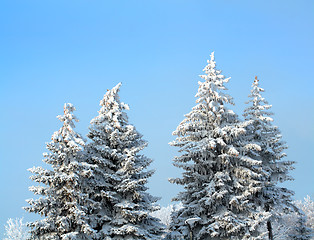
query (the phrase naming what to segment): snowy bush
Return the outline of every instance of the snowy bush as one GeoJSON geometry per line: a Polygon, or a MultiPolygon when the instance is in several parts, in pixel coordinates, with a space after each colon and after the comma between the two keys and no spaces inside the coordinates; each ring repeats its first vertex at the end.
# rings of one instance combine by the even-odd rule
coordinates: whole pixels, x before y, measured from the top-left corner
{"type": "Polygon", "coordinates": [[[11,219],[8,219],[6,224],[5,227],[5,236],[4,240],[26,240],[29,236],[28,229],[26,225],[26,224],[23,223],[23,218],[18,218],[14,219],[10,218],[11,219]]]}
{"type": "MultiPolygon", "coordinates": [[[[276,220],[273,222],[273,226],[274,240],[280,240],[295,239],[290,236],[298,235],[297,231],[297,226],[299,225],[300,217],[296,212],[292,212],[294,213],[287,214],[283,216],[282,217],[281,221],[276,220]]],[[[305,223],[306,227],[312,229],[312,232],[314,231],[314,203],[310,198],[308,195],[304,200],[304,201],[299,200],[294,202],[294,203],[298,208],[304,212],[306,219],[305,218],[305,223]]],[[[263,231],[267,231],[266,226],[263,226],[261,230],[263,231]]],[[[313,233],[312,238],[309,239],[314,239],[313,233]]]]}
{"type": "Polygon", "coordinates": [[[299,200],[295,202],[295,205],[305,213],[306,217],[306,226],[314,230],[314,204],[313,200],[311,200],[310,196],[306,196],[308,197],[304,198],[304,201],[301,201],[299,200]]]}
{"type": "Polygon", "coordinates": [[[154,212],[151,213],[152,216],[157,218],[161,220],[161,222],[167,226],[167,228],[170,224],[171,220],[171,214],[172,212],[181,208],[182,208],[182,203],[177,203],[179,204],[173,204],[169,205],[166,207],[161,207],[160,210],[158,210],[154,212]]]}

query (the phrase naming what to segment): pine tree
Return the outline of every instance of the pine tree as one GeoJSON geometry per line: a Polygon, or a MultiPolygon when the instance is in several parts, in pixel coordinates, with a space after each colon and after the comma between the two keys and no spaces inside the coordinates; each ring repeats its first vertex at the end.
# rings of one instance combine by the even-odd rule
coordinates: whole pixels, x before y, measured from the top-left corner
{"type": "Polygon", "coordinates": [[[170,182],[184,186],[184,191],[179,193],[173,200],[182,202],[183,208],[173,213],[170,229],[172,233],[167,237],[182,239],[188,237],[191,232],[195,239],[262,239],[257,227],[269,216],[263,210],[257,209],[251,200],[260,187],[264,176],[260,166],[261,162],[250,157],[247,153],[249,149],[257,150],[258,146],[247,142],[244,127],[250,123],[240,121],[235,113],[225,106],[233,103],[232,97],[223,92],[228,89],[223,85],[230,80],[221,75],[221,71],[216,69],[213,52],[211,58],[204,70],[205,74],[200,76],[205,82],[199,82],[197,97],[197,104],[172,134],[177,136],[176,140],[169,144],[180,148],[181,155],[174,158],[174,166],[183,169],[183,178],[170,179],[170,182]]]}
{"type": "Polygon", "coordinates": [[[146,141],[142,140],[142,135],[138,133],[134,126],[128,123],[128,118],[125,110],[129,109],[128,105],[120,102],[118,93],[121,85],[120,83],[112,89],[107,91],[100,103],[101,107],[99,115],[92,120],[88,137],[92,140],[85,148],[89,163],[95,166],[93,172],[91,189],[93,189],[93,194],[96,207],[90,213],[91,224],[98,233],[98,239],[159,239],[163,231],[163,227],[159,222],[159,220],[148,214],[152,211],[157,210],[155,203],[158,199],[148,194],[146,185],[148,178],[152,175],[154,171],[144,171],[150,164],[152,160],[138,153],[147,146],[146,141]]]}
{"type": "MultiPolygon", "coordinates": [[[[285,188],[278,186],[279,183],[290,180],[294,180],[289,175],[289,171],[293,169],[294,162],[292,161],[285,160],[286,155],[283,151],[288,148],[283,140],[278,127],[272,124],[273,119],[270,117],[274,114],[270,110],[271,106],[261,94],[265,90],[259,87],[259,81],[256,76],[249,96],[250,100],[246,104],[250,104],[245,110],[244,116],[246,121],[251,121],[251,124],[247,128],[247,136],[250,141],[260,146],[259,152],[255,152],[256,156],[255,158],[261,161],[263,170],[266,176],[264,183],[260,191],[258,191],[254,200],[256,204],[262,207],[266,211],[272,214],[272,216],[267,222],[267,227],[269,234],[269,239],[273,239],[272,226],[272,221],[276,218],[280,218],[280,215],[295,211],[298,212],[292,201],[293,192],[285,188]]],[[[297,226],[301,229],[302,216],[300,219],[300,226],[297,226]]]]}
{"type": "Polygon", "coordinates": [[[73,104],[68,103],[64,105],[64,116],[58,116],[59,120],[63,123],[62,127],[52,135],[52,141],[46,144],[46,147],[51,153],[44,153],[44,162],[51,165],[51,169],[45,169],[42,167],[34,167],[28,170],[34,174],[31,179],[40,185],[30,187],[30,191],[34,192],[34,194],[44,196],[37,199],[30,199],[26,201],[31,205],[25,208],[26,211],[40,214],[45,218],[30,223],[31,231],[31,239],[67,240],[70,239],[89,239],[93,231],[87,222],[84,209],[86,197],[81,191],[82,179],[83,173],[89,170],[81,163],[82,149],[85,143],[81,136],[74,131],[75,126],[73,121],[79,121],[73,114],[74,108],[73,104]]]}

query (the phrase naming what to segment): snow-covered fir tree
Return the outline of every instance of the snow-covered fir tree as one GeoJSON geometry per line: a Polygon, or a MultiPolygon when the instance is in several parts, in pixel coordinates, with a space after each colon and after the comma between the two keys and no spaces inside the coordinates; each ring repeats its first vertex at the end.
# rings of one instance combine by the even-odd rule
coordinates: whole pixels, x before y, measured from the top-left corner
{"type": "Polygon", "coordinates": [[[261,94],[265,91],[259,85],[259,81],[256,76],[252,86],[252,88],[248,103],[250,105],[245,109],[244,114],[245,120],[252,123],[246,127],[247,133],[246,135],[249,141],[261,147],[258,152],[254,152],[256,159],[262,162],[262,166],[263,170],[266,175],[266,179],[263,183],[264,186],[256,193],[255,203],[260,206],[266,211],[272,214],[272,217],[267,220],[267,227],[270,240],[272,237],[272,221],[280,216],[289,212],[297,212],[300,217],[297,227],[300,236],[305,236],[297,239],[308,239],[306,228],[302,223],[304,219],[302,212],[299,212],[292,202],[292,196],[294,193],[286,188],[277,185],[278,184],[292,179],[289,175],[289,171],[293,169],[294,162],[286,160],[284,150],[288,148],[283,140],[278,127],[272,124],[273,120],[271,117],[273,114],[270,110],[271,106],[261,94]]]}
{"type": "Polygon", "coordinates": [[[139,153],[147,145],[146,141],[142,140],[142,135],[138,133],[134,126],[128,123],[128,118],[125,110],[129,109],[128,105],[120,102],[118,93],[121,85],[121,82],[112,89],[107,91],[100,103],[101,108],[98,116],[92,120],[88,137],[92,141],[85,146],[86,152],[87,162],[94,166],[90,185],[92,192],[91,198],[95,201],[94,207],[89,214],[91,226],[97,231],[97,239],[159,239],[163,231],[163,226],[158,219],[151,216],[150,212],[157,209],[155,202],[159,199],[150,195],[147,191],[146,183],[148,179],[154,172],[145,170],[150,164],[152,160],[139,153]]]}
{"type": "Polygon", "coordinates": [[[81,188],[84,184],[82,180],[83,173],[89,171],[88,167],[81,163],[82,149],[85,143],[81,136],[73,130],[75,127],[74,122],[79,120],[72,114],[75,109],[72,104],[68,103],[64,105],[64,116],[57,116],[64,125],[52,135],[52,141],[47,143],[46,147],[50,152],[44,154],[44,162],[50,165],[52,169],[45,169],[42,167],[34,167],[28,170],[34,174],[31,179],[40,185],[30,187],[30,191],[34,192],[34,194],[44,196],[37,199],[28,199],[27,201],[30,205],[24,209],[29,212],[37,213],[45,218],[29,223],[30,230],[31,235],[30,239],[68,240],[71,239],[89,239],[94,230],[88,224],[85,214],[86,196],[81,193],[81,188]]]}
{"type": "Polygon", "coordinates": [[[232,97],[225,93],[226,88],[224,84],[228,82],[230,78],[225,78],[216,67],[213,52],[207,66],[204,69],[205,74],[200,76],[205,82],[199,82],[197,97],[197,104],[172,134],[177,136],[176,140],[169,144],[180,148],[181,155],[174,158],[174,166],[184,169],[182,178],[170,179],[172,183],[182,185],[185,189],[173,200],[182,202],[183,208],[173,213],[168,239],[180,239],[187,238],[192,233],[194,239],[218,239],[222,240],[231,239],[262,239],[263,235],[258,232],[257,227],[270,216],[262,209],[258,209],[252,202],[256,192],[260,189],[264,176],[261,166],[261,162],[250,157],[247,153],[249,149],[257,150],[258,146],[250,143],[245,136],[246,132],[244,128],[249,123],[239,121],[238,116],[225,106],[233,103],[232,97]]]}

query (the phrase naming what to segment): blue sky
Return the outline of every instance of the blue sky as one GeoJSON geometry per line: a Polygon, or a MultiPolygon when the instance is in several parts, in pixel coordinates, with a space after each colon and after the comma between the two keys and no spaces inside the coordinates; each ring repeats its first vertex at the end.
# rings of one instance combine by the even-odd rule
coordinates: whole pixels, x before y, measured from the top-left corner
{"type": "Polygon", "coordinates": [[[60,0],[34,1],[2,0],[0,4],[0,107],[1,111],[0,126],[1,133],[0,142],[0,233],[7,218],[24,216],[27,221],[34,218],[20,208],[26,205],[25,199],[34,196],[27,189],[32,183],[26,168],[42,165],[42,153],[53,132],[62,126],[55,116],[62,113],[64,102],[72,102],[77,108],[76,116],[80,119],[76,130],[84,135],[88,132],[89,121],[98,114],[99,102],[106,91],[122,81],[121,99],[130,105],[129,119],[150,143],[144,153],[154,159],[153,167],[157,170],[149,184],[151,193],[162,197],[161,204],[166,206],[179,189],[166,181],[168,177],[178,176],[178,171],[170,164],[177,150],[167,145],[173,138],[171,133],[195,104],[194,96],[198,87],[197,83],[211,51],[215,51],[217,66],[226,76],[230,76],[229,93],[234,97],[236,106],[232,109],[241,115],[255,75],[259,77],[262,86],[266,91],[265,96],[273,106],[274,118],[289,146],[288,158],[297,162],[296,168],[292,173],[295,180],[284,185],[296,192],[295,199],[301,199],[307,195],[314,196],[313,182],[314,110],[313,80],[314,52],[314,2],[310,0],[288,1],[234,1],[230,0],[212,1],[159,0],[149,1],[60,0]]]}

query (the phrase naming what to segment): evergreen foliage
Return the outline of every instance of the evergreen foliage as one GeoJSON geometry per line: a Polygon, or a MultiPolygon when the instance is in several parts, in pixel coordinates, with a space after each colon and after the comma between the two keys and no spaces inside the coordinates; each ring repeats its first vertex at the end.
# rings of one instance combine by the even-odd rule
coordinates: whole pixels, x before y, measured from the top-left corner
{"type": "Polygon", "coordinates": [[[87,162],[93,166],[93,173],[91,177],[90,192],[90,196],[95,203],[89,214],[91,226],[97,231],[97,239],[159,239],[163,231],[163,226],[157,218],[152,217],[149,213],[157,209],[155,203],[158,199],[148,194],[146,185],[148,178],[155,172],[144,170],[151,164],[151,159],[138,153],[147,146],[146,141],[142,140],[142,135],[138,133],[134,126],[128,123],[128,118],[125,110],[129,109],[128,105],[120,102],[118,93],[121,83],[120,83],[112,89],[107,91],[100,103],[101,107],[99,115],[92,120],[88,137],[92,141],[85,146],[87,162]]]}
{"type": "Polygon", "coordinates": [[[86,203],[86,195],[81,193],[82,180],[81,173],[88,170],[88,167],[81,163],[82,149],[85,143],[81,136],[73,130],[75,127],[74,122],[79,120],[73,115],[74,107],[71,103],[64,104],[64,116],[57,116],[63,124],[60,130],[55,132],[52,136],[52,141],[47,143],[46,147],[51,153],[44,153],[44,162],[51,165],[51,170],[40,167],[34,167],[28,170],[34,174],[31,179],[40,185],[30,187],[30,191],[34,192],[34,194],[44,196],[37,199],[30,199],[26,201],[31,205],[24,209],[29,212],[37,213],[45,218],[29,223],[30,230],[31,235],[30,239],[68,240],[71,239],[89,239],[93,232],[87,222],[84,210],[86,203]]]}
{"type": "Polygon", "coordinates": [[[273,120],[271,117],[273,114],[270,110],[271,106],[261,94],[265,90],[259,86],[259,81],[256,76],[249,96],[250,100],[246,103],[250,105],[245,110],[244,116],[246,121],[251,121],[251,124],[247,126],[247,134],[249,141],[260,146],[260,148],[256,155],[256,159],[261,160],[263,170],[267,177],[264,179],[262,188],[258,191],[254,200],[256,204],[260,206],[267,212],[271,213],[272,217],[267,222],[268,229],[270,232],[272,223],[276,218],[280,218],[284,215],[290,212],[296,212],[300,216],[298,222],[296,231],[300,238],[295,239],[307,239],[307,233],[303,214],[294,205],[292,200],[293,192],[283,187],[277,185],[279,183],[290,180],[294,180],[289,175],[289,171],[293,169],[294,162],[292,161],[285,160],[286,155],[283,151],[288,148],[283,140],[278,127],[272,124],[273,120]]]}
{"type": "Polygon", "coordinates": [[[196,104],[173,133],[177,138],[169,144],[179,148],[180,155],[174,158],[173,165],[183,170],[182,177],[168,180],[172,183],[185,187],[173,200],[179,202],[178,208],[170,207],[160,210],[156,203],[159,199],[149,194],[147,184],[154,171],[147,169],[153,160],[140,153],[148,145],[133,125],[129,124],[126,112],[130,107],[119,99],[120,83],[106,93],[100,103],[99,115],[91,120],[88,136],[90,142],[86,144],[82,136],[74,131],[76,118],[73,113],[75,109],[71,103],[64,104],[64,116],[56,116],[64,125],[52,135],[51,142],[45,144],[50,153],[44,153],[44,161],[51,168],[35,167],[28,170],[33,174],[30,178],[39,185],[30,187],[30,191],[41,197],[34,199],[28,199],[29,206],[25,207],[26,211],[39,214],[44,218],[27,224],[30,231],[24,234],[27,228],[20,222],[9,219],[6,229],[8,238],[43,240],[155,240],[163,238],[173,240],[193,239],[198,240],[249,240],[276,239],[309,240],[313,236],[311,215],[313,204],[308,197],[306,204],[299,209],[296,203],[292,201],[293,192],[279,184],[293,179],[289,174],[295,162],[286,160],[286,145],[277,126],[273,125],[271,106],[261,94],[265,91],[259,85],[259,80],[255,77],[244,114],[244,121],[240,120],[237,114],[228,107],[233,104],[233,98],[227,94],[225,85],[229,80],[217,70],[213,52],[204,69],[196,96],[196,104]],[[166,234],[165,227],[157,216],[162,216],[162,220],[168,227],[166,234]],[[308,220],[302,211],[302,207],[307,210],[308,220]]]}
{"type": "Polygon", "coordinates": [[[200,76],[205,82],[199,82],[197,97],[197,104],[172,134],[177,136],[176,140],[169,144],[180,148],[181,155],[174,158],[174,165],[184,170],[182,178],[170,179],[171,182],[184,186],[184,190],[173,200],[182,202],[183,208],[172,214],[173,221],[170,228],[171,233],[168,238],[183,238],[189,235],[189,227],[185,222],[192,218],[201,218],[191,228],[195,239],[261,239],[262,237],[256,229],[259,225],[268,218],[268,214],[261,209],[257,209],[251,200],[259,189],[264,176],[261,166],[261,162],[250,157],[247,153],[250,149],[258,150],[258,146],[247,141],[245,128],[250,122],[241,122],[233,111],[227,108],[226,104],[233,104],[233,99],[224,92],[228,89],[223,85],[230,80],[221,75],[221,71],[216,69],[213,52],[211,58],[204,70],[205,74],[200,76]]]}
{"type": "Polygon", "coordinates": [[[278,183],[294,179],[289,175],[289,171],[293,169],[294,162],[285,160],[286,154],[283,150],[287,149],[286,143],[282,141],[282,137],[278,127],[272,124],[273,119],[270,117],[274,114],[269,111],[271,107],[266,100],[261,94],[265,90],[259,87],[259,81],[256,77],[252,85],[251,93],[249,96],[250,100],[246,104],[250,104],[244,111],[245,120],[253,122],[247,128],[249,141],[261,146],[256,157],[256,158],[262,162],[262,167],[265,172],[267,177],[264,182],[264,186],[259,193],[259,198],[266,208],[272,209],[276,206],[281,206],[282,210],[287,212],[287,211],[291,210],[292,204],[292,198],[293,192],[285,188],[279,187],[278,183]]]}

